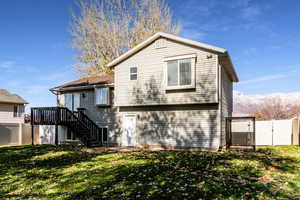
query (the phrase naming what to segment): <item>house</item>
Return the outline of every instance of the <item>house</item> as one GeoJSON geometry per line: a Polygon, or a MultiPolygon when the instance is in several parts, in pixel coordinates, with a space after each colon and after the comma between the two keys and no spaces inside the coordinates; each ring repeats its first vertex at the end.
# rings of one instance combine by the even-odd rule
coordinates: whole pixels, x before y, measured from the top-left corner
{"type": "MultiPolygon", "coordinates": [[[[107,65],[114,71],[114,75],[105,75],[80,79],[51,89],[57,96],[58,105],[66,107],[70,110],[84,112],[108,137],[107,142],[112,145],[145,147],[184,148],[192,148],[204,150],[216,150],[226,144],[225,133],[225,118],[232,115],[232,83],[239,81],[227,50],[165,33],[159,32],[114,60],[107,65]]],[[[58,136],[62,139],[76,139],[77,136],[66,130],[58,136]]]]}
{"type": "Polygon", "coordinates": [[[9,145],[22,144],[22,129],[24,121],[24,109],[26,104],[28,104],[23,98],[16,94],[12,94],[6,90],[4,89],[0,89],[0,145],[9,145]]]}
{"type": "Polygon", "coordinates": [[[16,94],[12,94],[8,92],[8,91],[4,89],[0,89],[0,123],[24,123],[24,109],[26,104],[28,104],[23,98],[16,94]]]}

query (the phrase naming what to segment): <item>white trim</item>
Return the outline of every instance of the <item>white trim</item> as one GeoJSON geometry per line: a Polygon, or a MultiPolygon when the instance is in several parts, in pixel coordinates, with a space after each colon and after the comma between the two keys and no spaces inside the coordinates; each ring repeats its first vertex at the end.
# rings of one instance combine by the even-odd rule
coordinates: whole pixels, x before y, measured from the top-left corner
{"type": "Polygon", "coordinates": [[[192,54],[183,55],[175,56],[167,57],[163,59],[164,62],[173,60],[177,60],[191,58],[196,58],[196,53],[192,54]]]}
{"type": "MultiPolygon", "coordinates": [[[[218,89],[217,93],[218,92],[219,99],[218,103],[219,102],[218,112],[219,118],[218,122],[219,124],[219,130],[220,138],[219,142],[221,146],[222,144],[222,133],[223,123],[224,123],[222,118],[223,113],[222,109],[223,105],[222,100],[222,68],[220,64],[218,63],[218,80],[219,81],[218,84],[218,89]]],[[[226,139],[226,121],[225,123],[225,147],[227,142],[226,139]]]]}
{"type": "Polygon", "coordinates": [[[179,42],[185,44],[208,50],[216,53],[221,54],[229,61],[228,64],[228,70],[230,73],[231,77],[234,82],[238,82],[238,78],[235,70],[230,57],[227,50],[225,49],[210,45],[203,43],[198,42],[180,37],[166,33],[160,32],[158,32],[144,41],[139,44],[128,51],[122,55],[118,57],[106,65],[109,67],[113,67],[129,57],[142,49],[150,44],[157,39],[161,37],[171,40],[179,42]]]}
{"type": "Polygon", "coordinates": [[[109,106],[111,105],[110,98],[110,94],[111,96],[110,92],[110,88],[108,87],[98,87],[94,89],[94,95],[95,105],[98,106],[109,106]],[[108,92],[107,97],[107,102],[109,103],[105,104],[97,104],[97,90],[103,89],[106,88],[108,92]]]}
{"type": "Polygon", "coordinates": [[[219,80],[220,82],[219,77],[219,58],[217,54],[216,57],[216,94],[215,99],[216,97],[216,102],[219,102],[219,80]]]}
{"type": "Polygon", "coordinates": [[[134,47],[122,55],[112,61],[106,66],[111,67],[112,67],[119,63],[130,56],[138,51],[151,43],[155,40],[160,37],[162,37],[173,40],[179,42],[194,46],[210,50],[216,52],[221,53],[225,53],[228,51],[225,49],[221,48],[206,44],[187,39],[173,35],[167,33],[159,32],[150,37],[146,40],[134,47]]]}
{"type": "Polygon", "coordinates": [[[138,77],[138,67],[136,66],[131,66],[133,67],[129,67],[129,81],[137,81],[138,77]],[[136,73],[131,73],[131,68],[136,68],[136,73]],[[134,80],[135,79],[131,79],[131,75],[136,75],[136,79],[134,80]]]}
{"type": "MultiPolygon", "coordinates": [[[[186,58],[191,58],[191,84],[189,85],[182,85],[172,86],[168,86],[168,66],[166,61],[165,64],[165,89],[168,90],[188,89],[192,89],[195,88],[195,77],[196,71],[195,73],[196,61],[196,57],[188,57],[186,58]]],[[[169,61],[174,60],[178,60],[187,59],[185,58],[180,56],[172,57],[173,58],[177,58],[175,59],[167,60],[169,61]]],[[[178,83],[180,80],[179,65],[179,61],[177,66],[178,74],[178,83]]],[[[191,56],[190,54],[189,56],[191,56]]]]}
{"type": "Polygon", "coordinates": [[[98,126],[101,130],[101,138],[97,138],[100,139],[103,145],[104,141],[103,138],[104,140],[103,135],[103,129],[106,128],[107,130],[107,144],[109,141],[109,129],[108,125],[103,126],[102,125],[98,126]]]}

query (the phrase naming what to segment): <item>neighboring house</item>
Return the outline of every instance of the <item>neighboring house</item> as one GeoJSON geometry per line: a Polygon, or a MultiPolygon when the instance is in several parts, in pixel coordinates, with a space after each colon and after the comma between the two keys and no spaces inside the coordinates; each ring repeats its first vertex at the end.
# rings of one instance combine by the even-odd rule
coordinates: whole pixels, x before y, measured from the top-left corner
{"type": "Polygon", "coordinates": [[[16,94],[12,94],[8,92],[8,91],[4,89],[0,89],[0,123],[24,123],[24,112],[25,104],[28,104],[23,98],[16,94]]]}
{"type": "MultiPolygon", "coordinates": [[[[239,81],[227,50],[164,33],[158,33],[151,37],[108,64],[114,71],[114,76],[106,75],[82,79],[51,89],[58,97],[58,105],[67,107],[74,111],[78,108],[84,108],[87,116],[106,132],[108,132],[109,144],[128,146],[179,148],[194,148],[208,150],[216,150],[225,145],[225,118],[232,115],[232,83],[239,81]]],[[[60,135],[61,140],[77,138],[69,131],[63,131],[60,135]]]]}
{"type": "Polygon", "coordinates": [[[8,90],[0,89],[0,145],[13,145],[25,143],[25,137],[23,137],[24,115],[24,108],[27,103],[23,98],[16,94],[12,94],[7,91],[8,90]]]}

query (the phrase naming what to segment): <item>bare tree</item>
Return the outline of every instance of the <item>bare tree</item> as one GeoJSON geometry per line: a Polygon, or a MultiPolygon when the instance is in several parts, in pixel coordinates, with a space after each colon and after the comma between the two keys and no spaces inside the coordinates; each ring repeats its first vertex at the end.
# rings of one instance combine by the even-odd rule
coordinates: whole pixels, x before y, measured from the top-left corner
{"type": "Polygon", "coordinates": [[[255,116],[257,120],[273,120],[286,119],[289,117],[288,114],[286,107],[282,104],[281,99],[277,98],[268,98],[266,99],[265,99],[262,105],[258,106],[258,107],[253,114],[253,116],[255,116]]]}
{"type": "Polygon", "coordinates": [[[113,73],[106,65],[111,61],[150,36],[160,31],[169,33],[178,34],[180,30],[179,22],[174,22],[169,6],[162,0],[132,0],[128,1],[124,0],[79,0],[78,3],[79,12],[73,11],[70,31],[73,38],[72,43],[72,47],[79,51],[76,57],[79,61],[75,66],[81,76],[90,76],[102,73],[113,73]]]}

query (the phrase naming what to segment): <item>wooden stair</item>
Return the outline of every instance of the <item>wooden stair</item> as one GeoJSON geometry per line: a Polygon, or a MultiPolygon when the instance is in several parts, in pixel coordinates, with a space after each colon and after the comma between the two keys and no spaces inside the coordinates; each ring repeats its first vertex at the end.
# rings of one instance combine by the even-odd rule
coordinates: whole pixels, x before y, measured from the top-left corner
{"type": "Polygon", "coordinates": [[[100,127],[95,123],[86,115],[81,111],[77,111],[73,112],[65,107],[40,107],[36,108],[31,108],[31,125],[53,125],[58,126],[58,125],[67,127],[74,135],[75,133],[75,138],[79,138],[79,139],[84,145],[88,147],[97,146],[102,146],[108,142],[103,140],[107,138],[107,134],[105,137],[100,127]]]}

